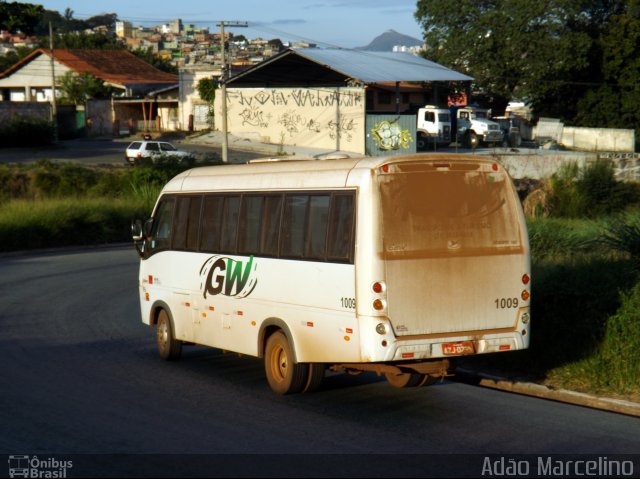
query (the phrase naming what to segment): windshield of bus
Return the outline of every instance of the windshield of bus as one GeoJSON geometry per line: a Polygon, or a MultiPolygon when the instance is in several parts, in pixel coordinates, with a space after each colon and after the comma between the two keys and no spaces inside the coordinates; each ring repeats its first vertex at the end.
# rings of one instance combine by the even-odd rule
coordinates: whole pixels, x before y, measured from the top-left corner
{"type": "Polygon", "coordinates": [[[384,256],[388,258],[428,257],[461,255],[513,254],[522,252],[522,242],[520,234],[519,216],[516,205],[517,197],[512,190],[509,177],[502,169],[494,171],[491,164],[461,163],[406,163],[389,165],[388,172],[378,174],[383,215],[383,234],[384,256]]]}

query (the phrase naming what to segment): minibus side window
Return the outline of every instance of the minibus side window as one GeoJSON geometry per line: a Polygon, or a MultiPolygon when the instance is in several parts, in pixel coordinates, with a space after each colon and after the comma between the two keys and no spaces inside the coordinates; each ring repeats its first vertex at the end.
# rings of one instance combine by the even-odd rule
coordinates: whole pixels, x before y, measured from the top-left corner
{"type": "Polygon", "coordinates": [[[263,211],[264,196],[244,195],[241,206],[238,245],[238,254],[256,254],[260,243],[260,234],[263,211]]]}
{"type": "Polygon", "coordinates": [[[222,211],[223,213],[224,200],[224,196],[215,196],[207,195],[204,199],[202,219],[202,232],[200,240],[200,251],[215,252],[219,251],[221,235],[222,211]]]}
{"type": "Polygon", "coordinates": [[[177,197],[176,211],[173,223],[174,227],[172,243],[172,249],[182,250],[186,249],[188,226],[191,197],[177,197]]]}
{"type": "Polygon", "coordinates": [[[148,243],[149,249],[149,253],[152,253],[169,248],[171,243],[172,220],[174,205],[174,198],[165,198],[160,201],[155,214],[150,239],[148,243]]]}
{"type": "Polygon", "coordinates": [[[324,259],[326,248],[327,231],[330,199],[330,195],[314,195],[310,197],[308,226],[304,257],[311,259],[324,259]]]}
{"type": "Polygon", "coordinates": [[[286,257],[301,258],[304,252],[305,228],[306,216],[309,199],[309,195],[287,195],[285,201],[283,224],[283,228],[281,236],[280,255],[286,257]]]}
{"type": "Polygon", "coordinates": [[[260,254],[267,256],[276,256],[278,253],[278,242],[280,230],[282,203],[282,195],[268,195],[265,199],[260,242],[260,254]]]}
{"type": "Polygon", "coordinates": [[[351,260],[354,240],[353,237],[354,215],[354,195],[350,194],[336,194],[333,198],[329,223],[329,228],[327,246],[327,260],[347,261],[351,260]]]}
{"type": "Polygon", "coordinates": [[[231,253],[235,253],[237,236],[240,205],[240,196],[225,196],[222,219],[222,235],[220,249],[221,252],[231,253]]]}
{"type": "Polygon", "coordinates": [[[186,246],[189,251],[198,251],[198,241],[202,200],[201,196],[197,197],[192,197],[190,202],[188,226],[187,229],[187,242],[186,246]]]}
{"type": "Polygon", "coordinates": [[[175,217],[173,221],[174,227],[172,242],[172,249],[181,250],[197,251],[198,245],[198,239],[202,198],[201,196],[181,196],[177,198],[175,217]]]}

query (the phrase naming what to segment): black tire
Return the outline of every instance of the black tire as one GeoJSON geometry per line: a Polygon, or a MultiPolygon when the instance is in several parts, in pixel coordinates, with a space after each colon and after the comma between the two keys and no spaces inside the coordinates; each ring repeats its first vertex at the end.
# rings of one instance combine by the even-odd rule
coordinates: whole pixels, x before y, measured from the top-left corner
{"type": "Polygon", "coordinates": [[[308,364],[296,363],[294,361],[293,351],[284,333],[278,331],[269,336],[266,344],[264,361],[267,380],[272,390],[280,395],[292,394],[301,392],[306,385],[308,377],[308,364]]]}
{"type": "Polygon", "coordinates": [[[163,308],[159,313],[157,322],[156,333],[156,339],[158,350],[160,357],[168,361],[173,361],[180,358],[182,350],[182,341],[175,339],[173,330],[173,326],[169,317],[166,311],[163,308]]]}
{"type": "Polygon", "coordinates": [[[420,151],[425,150],[427,146],[427,141],[428,137],[425,135],[421,133],[420,132],[417,136],[417,143],[416,141],[417,150],[420,151]]]}
{"type": "Polygon", "coordinates": [[[432,385],[438,382],[441,378],[436,376],[428,375],[430,374],[425,374],[423,378],[417,385],[417,387],[431,386],[432,385]]]}
{"type": "Polygon", "coordinates": [[[478,148],[480,141],[476,133],[470,130],[467,134],[467,147],[474,150],[478,148]]]}
{"type": "Polygon", "coordinates": [[[325,373],[325,365],[321,363],[309,363],[308,377],[305,385],[303,389],[302,388],[302,393],[307,393],[312,392],[318,389],[321,385],[324,379],[325,373]]]}
{"type": "Polygon", "coordinates": [[[385,377],[389,384],[397,388],[406,388],[415,387],[421,384],[424,379],[424,375],[419,373],[403,373],[399,374],[385,373],[385,377]]]}

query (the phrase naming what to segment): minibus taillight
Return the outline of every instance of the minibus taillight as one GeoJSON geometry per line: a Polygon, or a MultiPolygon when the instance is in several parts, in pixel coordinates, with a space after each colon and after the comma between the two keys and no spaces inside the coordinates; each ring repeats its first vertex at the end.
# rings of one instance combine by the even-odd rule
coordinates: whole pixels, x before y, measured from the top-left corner
{"type": "Polygon", "coordinates": [[[522,277],[522,280],[523,284],[527,285],[529,283],[530,279],[529,275],[525,273],[522,277]]]}
{"type": "Polygon", "coordinates": [[[372,286],[372,288],[373,292],[379,294],[384,292],[385,288],[384,283],[380,282],[375,282],[372,286]]]}
{"type": "Polygon", "coordinates": [[[382,311],[384,308],[385,310],[385,304],[383,300],[379,299],[375,299],[373,302],[373,309],[377,311],[382,311]]]}

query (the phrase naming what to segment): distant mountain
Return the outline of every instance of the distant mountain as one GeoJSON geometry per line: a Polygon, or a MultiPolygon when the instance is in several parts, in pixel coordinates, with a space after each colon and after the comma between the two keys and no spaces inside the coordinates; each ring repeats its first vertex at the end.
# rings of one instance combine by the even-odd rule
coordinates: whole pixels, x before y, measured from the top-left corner
{"type": "Polygon", "coordinates": [[[422,46],[424,41],[399,33],[394,30],[389,30],[375,38],[366,46],[360,47],[356,47],[356,50],[375,51],[392,51],[394,46],[398,45],[411,47],[412,46],[422,46]]]}

